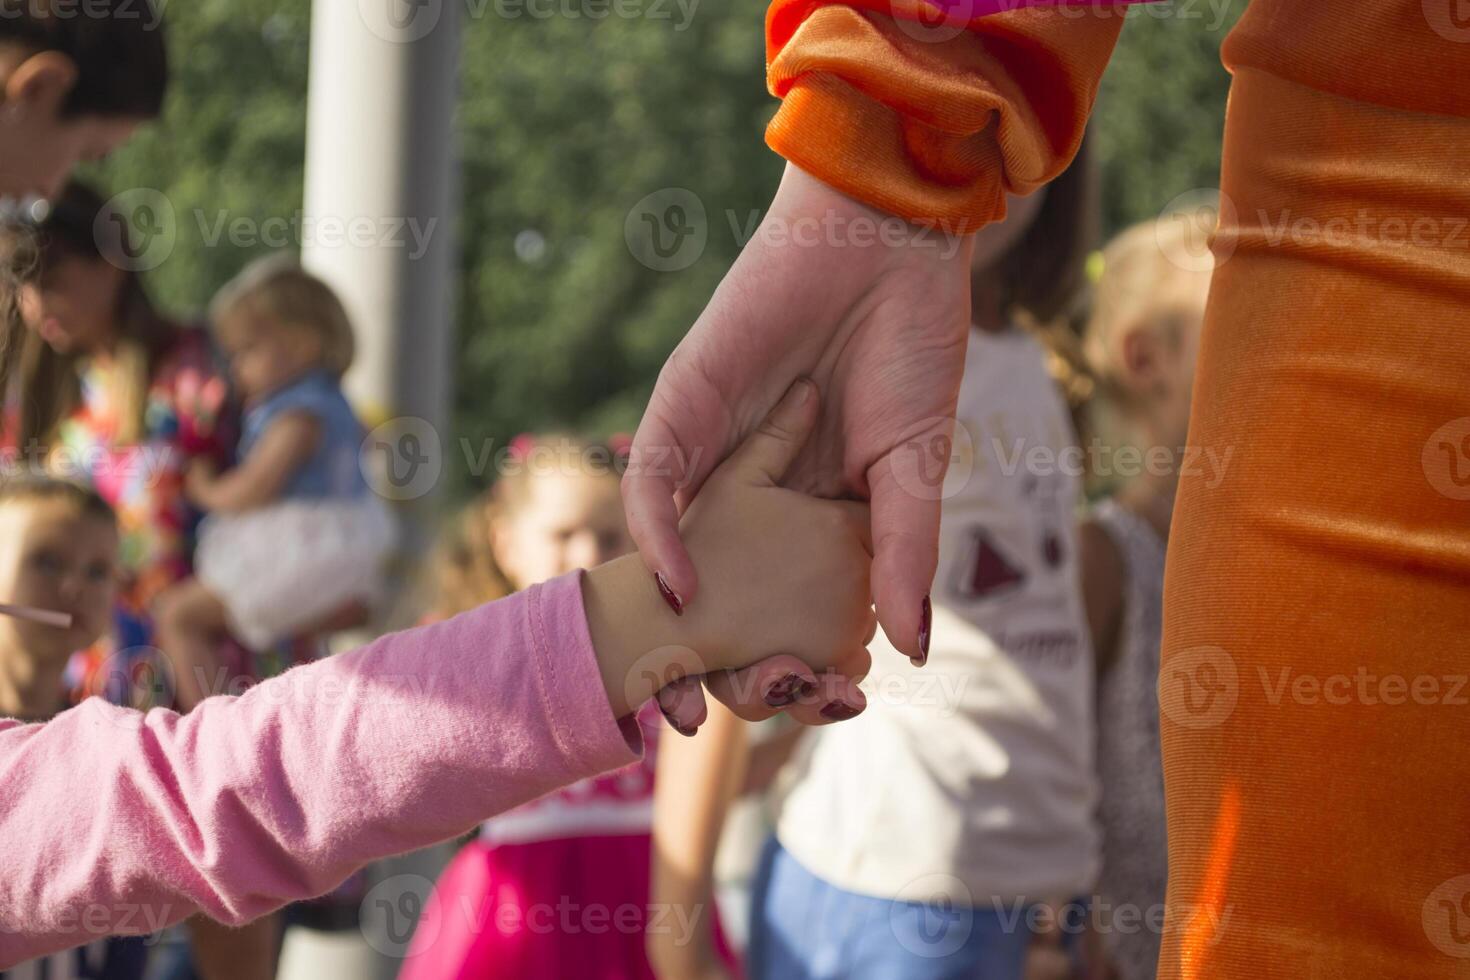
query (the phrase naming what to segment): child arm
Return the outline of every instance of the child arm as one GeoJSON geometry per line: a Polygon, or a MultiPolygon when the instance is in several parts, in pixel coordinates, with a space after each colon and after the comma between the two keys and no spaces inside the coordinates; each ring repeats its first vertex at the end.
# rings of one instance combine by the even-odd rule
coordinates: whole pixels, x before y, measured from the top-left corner
{"type": "Polygon", "coordinates": [[[574,780],[628,763],[641,746],[635,729],[615,721],[583,616],[581,576],[573,573],[437,625],[389,636],[359,650],[291,670],[235,698],[210,698],[185,717],[159,709],[142,716],[93,698],[42,726],[0,722],[0,837],[8,843],[0,862],[0,967],[110,934],[151,932],[200,911],[229,923],[242,923],[295,899],[324,893],[366,862],[455,836],[484,818],[574,780]]]}
{"type": "Polygon", "coordinates": [[[189,470],[187,488],[190,500],[202,509],[213,512],[241,512],[261,507],[278,499],[292,475],[318,448],[321,438],[321,423],[309,412],[297,410],[284,412],[271,421],[246,457],[234,468],[222,474],[215,474],[206,466],[197,464],[189,470]]]}
{"type": "Polygon", "coordinates": [[[1123,603],[1123,583],[1126,571],[1117,547],[1106,529],[1094,519],[1084,519],[1079,528],[1079,559],[1084,605],[1094,652],[1096,674],[1100,681],[1108,672],[1116,659],[1117,636],[1123,603]]]}
{"type": "Polygon", "coordinates": [[[672,930],[649,930],[647,937],[648,958],[660,977],[694,980],[729,976],[715,951],[713,927],[715,912],[713,868],[728,809],[744,784],[748,753],[746,724],[717,701],[696,736],[661,741],[656,768],[650,901],[653,907],[674,909],[667,921],[692,923],[693,935],[683,937],[672,930]]]}
{"type": "Polygon", "coordinates": [[[818,670],[853,661],[872,622],[867,575],[866,511],[856,505],[806,497],[773,484],[815,423],[815,399],[786,398],[770,418],[709,480],[681,529],[718,590],[703,609],[679,618],[669,613],[637,555],[559,578],[437,624],[388,636],[359,650],[291,670],[241,695],[207,699],[186,717],[160,708],[145,715],[91,699],[44,725],[0,721],[0,968],[107,935],[150,933],[200,911],[231,924],[248,921],[293,900],[324,893],[364,863],[453,837],[492,815],[576,780],[628,764],[642,747],[631,712],[673,676],[741,667],[776,650],[790,651],[818,670]]]}

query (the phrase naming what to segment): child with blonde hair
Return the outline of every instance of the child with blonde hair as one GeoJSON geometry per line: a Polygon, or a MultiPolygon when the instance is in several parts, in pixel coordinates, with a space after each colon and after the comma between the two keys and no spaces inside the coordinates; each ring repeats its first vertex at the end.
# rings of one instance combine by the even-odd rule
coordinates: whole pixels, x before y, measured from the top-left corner
{"type": "Polygon", "coordinates": [[[1203,214],[1190,213],[1138,224],[1121,233],[1105,248],[1091,316],[1084,331],[1082,357],[1093,388],[1084,423],[1106,454],[1094,453],[1094,478],[1107,480],[1114,492],[1095,506],[1080,532],[1084,595],[1097,659],[1099,804],[1103,854],[1095,915],[1106,976],[1126,980],[1154,978],[1159,958],[1167,876],[1166,829],[1158,696],[1164,563],[1182,448],[1186,442],[1195,363],[1212,270],[1209,253],[1196,248],[1204,239],[1203,214]],[[1157,458],[1159,450],[1169,453],[1177,465],[1124,467],[1124,460],[1157,458]],[[1140,451],[1128,457],[1117,451],[1125,446],[1140,451]],[[1110,461],[1106,472],[1097,472],[1101,461],[1110,461]]]}
{"type": "Polygon", "coordinates": [[[181,708],[186,710],[206,695],[218,637],[227,631],[255,650],[307,630],[351,607],[365,608],[380,597],[384,564],[396,540],[395,525],[384,504],[371,493],[358,459],[364,433],[339,384],[353,357],[353,332],[343,306],[328,286],[286,257],[273,257],[253,263],[220,291],[211,308],[211,321],[246,409],[236,466],[223,474],[197,462],[187,474],[186,491],[195,504],[210,514],[201,528],[194,577],[177,584],[159,601],[159,640],[171,666],[181,708]]]}

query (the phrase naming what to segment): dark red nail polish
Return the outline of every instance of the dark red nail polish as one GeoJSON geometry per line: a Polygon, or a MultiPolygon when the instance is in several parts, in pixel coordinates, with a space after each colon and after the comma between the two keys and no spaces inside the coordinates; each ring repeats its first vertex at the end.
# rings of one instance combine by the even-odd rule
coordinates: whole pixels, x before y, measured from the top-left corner
{"type": "Polygon", "coordinates": [[[662,572],[655,572],[655,578],[658,590],[660,594],[676,615],[682,616],[684,609],[682,599],[669,585],[662,572]]]}
{"type": "Polygon", "coordinates": [[[922,656],[912,659],[916,665],[921,666],[926,662],[929,651],[932,621],[932,606],[930,597],[926,595],[923,599],[921,611],[921,620],[918,635],[918,640],[922,656]]]}
{"type": "Polygon", "coordinates": [[[829,720],[840,721],[851,719],[861,713],[862,709],[840,701],[834,701],[823,707],[820,711],[821,716],[829,720]]]}
{"type": "Polygon", "coordinates": [[[656,699],[660,710],[665,720],[676,732],[687,737],[690,737],[697,733],[697,728],[680,725],[668,709],[663,704],[661,699],[656,699]]]}
{"type": "Polygon", "coordinates": [[[765,703],[769,706],[775,708],[785,707],[810,694],[816,687],[813,683],[795,674],[788,674],[769,688],[764,697],[765,703]]]}

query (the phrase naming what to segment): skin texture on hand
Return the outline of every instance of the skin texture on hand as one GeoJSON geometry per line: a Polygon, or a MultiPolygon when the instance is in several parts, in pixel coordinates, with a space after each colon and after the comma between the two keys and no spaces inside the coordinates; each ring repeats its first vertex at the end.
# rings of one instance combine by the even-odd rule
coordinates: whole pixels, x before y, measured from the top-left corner
{"type": "MultiPolygon", "coordinates": [[[[677,532],[678,515],[695,497],[708,474],[760,420],[797,376],[811,377],[825,395],[825,410],[816,431],[782,482],[818,496],[870,499],[874,545],[873,594],[882,626],[895,648],[922,661],[925,602],[937,562],[940,493],[969,332],[969,263],[974,240],[919,228],[842,195],[790,165],[766,218],[663,370],[634,440],[632,462],[622,484],[630,531],[650,572],[660,572],[688,609],[697,606],[702,585],[677,532]]],[[[697,718],[704,707],[688,682],[659,699],[667,714],[697,718]]]]}
{"type": "Polygon", "coordinates": [[[613,710],[619,716],[637,708],[665,684],[685,676],[712,674],[725,678],[721,688],[738,702],[768,703],[775,685],[801,688],[813,721],[837,720],[861,710],[865,702],[846,688],[866,673],[870,662],[865,647],[875,628],[868,573],[872,558],[867,507],[857,502],[824,500],[778,485],[815,426],[818,415],[818,396],[810,381],[796,383],[760,427],[714,473],[680,523],[683,541],[704,575],[706,594],[697,607],[675,616],[636,556],[627,556],[592,570],[583,582],[588,622],[613,710]],[[786,666],[773,674],[757,672],[755,686],[748,690],[728,672],[779,653],[786,666]]]}

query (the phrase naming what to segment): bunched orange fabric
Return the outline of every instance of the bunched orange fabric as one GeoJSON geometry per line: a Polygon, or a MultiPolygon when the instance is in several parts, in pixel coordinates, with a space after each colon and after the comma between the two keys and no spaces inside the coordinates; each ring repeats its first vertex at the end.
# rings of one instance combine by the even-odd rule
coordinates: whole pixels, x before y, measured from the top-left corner
{"type": "MultiPolygon", "coordinates": [[[[1234,78],[1225,137],[1217,263],[1197,376],[1189,444],[1230,460],[1218,485],[1189,470],[1182,474],[1168,561],[1160,695],[1170,842],[1169,916],[1159,976],[1165,980],[1418,980],[1470,976],[1470,226],[1470,29],[1452,0],[1255,0],[1224,47],[1234,78]]],[[[1036,8],[981,19],[964,36],[926,45],[875,4],[774,3],[769,15],[771,90],[786,97],[768,139],[787,158],[854,197],[923,223],[983,221],[999,213],[1001,189],[1026,191],[1059,170],[1075,147],[1119,20],[1036,8]]]]}
{"type": "Polygon", "coordinates": [[[821,4],[806,0],[776,0],[767,14],[768,87],[783,103],[766,131],[769,145],[787,159],[836,188],[887,211],[949,232],[971,231],[1004,214],[1004,193],[1027,193],[1058,175],[1077,153],[1101,75],[1123,23],[1122,7],[1026,8],[960,22],[921,20],[915,10],[923,0],[892,3],[874,0],[851,4],[821,4]]]}

